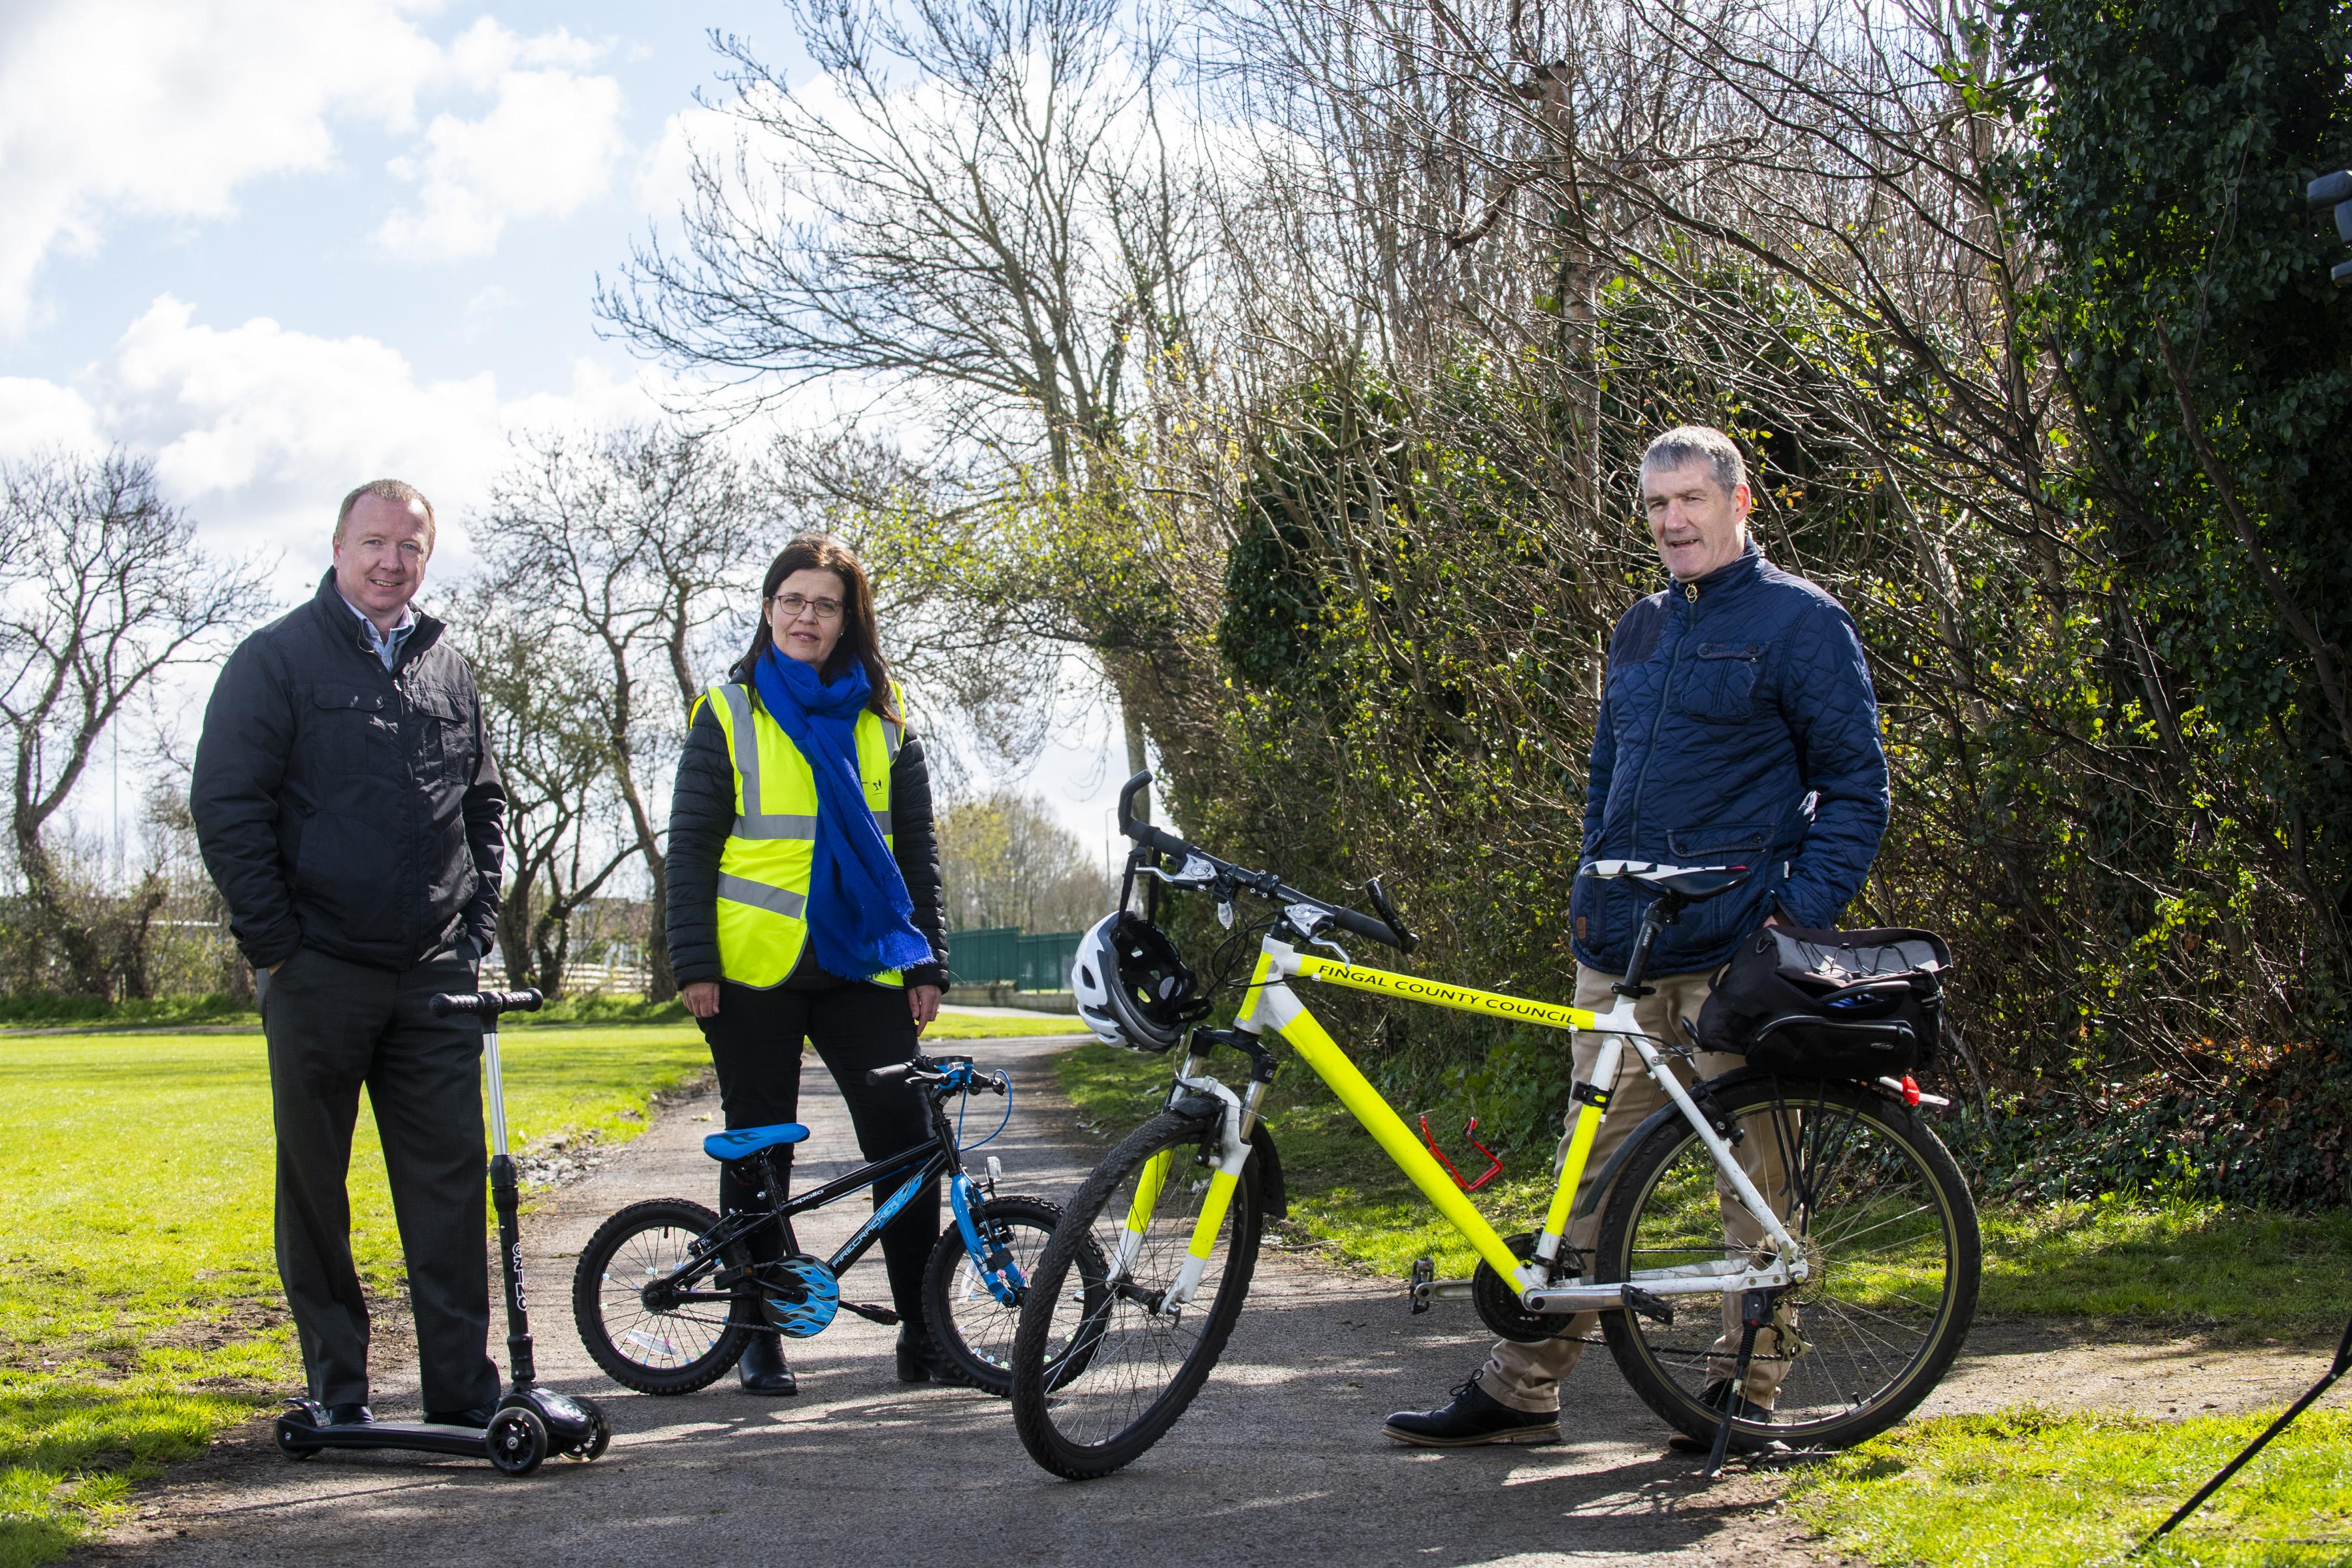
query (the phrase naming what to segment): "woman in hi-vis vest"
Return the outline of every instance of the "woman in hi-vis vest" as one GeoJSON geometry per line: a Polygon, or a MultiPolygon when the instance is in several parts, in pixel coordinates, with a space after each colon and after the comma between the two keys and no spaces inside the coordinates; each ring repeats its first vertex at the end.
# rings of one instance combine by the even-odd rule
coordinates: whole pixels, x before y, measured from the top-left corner
{"type": "MultiPolygon", "coordinates": [[[[869,1160],[894,1154],[929,1136],[922,1099],[902,1085],[869,1086],[867,1070],[913,1058],[947,981],[943,901],[927,768],[879,650],[871,592],[856,556],[830,538],[794,539],[764,574],[761,617],[745,657],[696,704],[676,780],[668,839],[667,932],[683,1002],[702,1027],[713,1057],[729,1130],[796,1121],[803,1040],[814,1046],[847,1102],[860,1148],[869,1160]]],[[[935,1194],[911,1202],[881,1231],[880,1243],[900,1328],[898,1374],[908,1383],[947,1380],[923,1321],[920,1279],[941,1222],[935,1194]]],[[[772,1395],[797,1392],[776,1333],[755,1333],[739,1368],[744,1391],[772,1395]]],[[[729,1164],[720,1176],[721,1210],[753,1207],[754,1189],[729,1164]]],[[[772,1225],[754,1234],[751,1250],[761,1262],[782,1256],[782,1233],[772,1225]]],[[[742,1293],[732,1309],[740,1321],[764,1321],[756,1294],[742,1293]]],[[[787,1177],[791,1148],[772,1152],[787,1177]]]]}

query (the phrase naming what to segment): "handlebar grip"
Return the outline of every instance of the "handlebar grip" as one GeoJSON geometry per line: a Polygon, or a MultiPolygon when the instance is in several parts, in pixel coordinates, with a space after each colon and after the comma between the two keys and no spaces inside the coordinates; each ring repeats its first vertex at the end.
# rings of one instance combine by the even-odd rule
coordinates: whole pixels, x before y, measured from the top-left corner
{"type": "Polygon", "coordinates": [[[468,994],[439,994],[430,999],[428,1008],[436,1016],[471,1016],[491,1020],[507,1012],[540,1010],[544,994],[535,987],[510,991],[495,991],[468,994]]]}
{"type": "Polygon", "coordinates": [[[912,1060],[867,1070],[866,1077],[868,1085],[884,1085],[903,1081],[918,1069],[918,1064],[912,1060]]]}
{"type": "Polygon", "coordinates": [[[1121,834],[1132,840],[1168,854],[1183,854],[1190,847],[1179,837],[1134,817],[1132,810],[1133,801],[1153,781],[1154,775],[1147,769],[1133,774],[1120,791],[1118,805],[1118,821],[1121,834]]]}
{"type": "Polygon", "coordinates": [[[1387,923],[1354,910],[1342,908],[1331,910],[1334,924],[1357,935],[1402,950],[1406,946],[1399,934],[1387,923]]]}

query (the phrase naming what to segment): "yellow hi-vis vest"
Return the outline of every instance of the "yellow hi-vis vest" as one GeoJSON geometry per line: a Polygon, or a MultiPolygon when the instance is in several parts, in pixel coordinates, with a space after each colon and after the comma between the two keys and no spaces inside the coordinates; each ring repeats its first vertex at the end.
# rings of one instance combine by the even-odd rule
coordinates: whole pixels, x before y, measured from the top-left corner
{"type": "MultiPolygon", "coordinates": [[[[724,978],[754,988],[775,987],[791,975],[807,941],[806,913],[819,801],[812,768],[796,745],[742,683],[714,685],[697,704],[709,702],[725,735],[737,782],[736,818],[719,858],[715,925],[724,978]]],[[[887,844],[896,847],[890,815],[890,770],[902,739],[901,727],[869,710],[861,710],[854,728],[858,766],[866,803],[887,844]]],[[[896,970],[864,978],[892,986],[904,984],[896,970]]],[[[901,701],[893,685],[893,707],[901,701]]]]}

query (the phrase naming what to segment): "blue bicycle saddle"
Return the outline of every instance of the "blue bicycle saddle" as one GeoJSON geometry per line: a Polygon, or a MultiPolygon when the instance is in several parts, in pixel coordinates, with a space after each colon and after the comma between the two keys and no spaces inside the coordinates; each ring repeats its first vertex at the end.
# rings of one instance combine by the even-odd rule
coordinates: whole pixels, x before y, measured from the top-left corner
{"type": "Polygon", "coordinates": [[[709,1157],[723,1162],[741,1159],[764,1149],[799,1142],[808,1138],[808,1129],[798,1123],[782,1123],[764,1127],[727,1131],[707,1136],[702,1145],[709,1157]]]}

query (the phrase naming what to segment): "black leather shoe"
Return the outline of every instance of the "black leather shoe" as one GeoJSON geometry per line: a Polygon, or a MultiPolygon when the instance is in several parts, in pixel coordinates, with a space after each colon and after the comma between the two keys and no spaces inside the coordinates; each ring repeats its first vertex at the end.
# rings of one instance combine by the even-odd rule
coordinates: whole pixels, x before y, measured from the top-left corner
{"type": "MultiPolygon", "coordinates": [[[[1730,1379],[1715,1379],[1702,1391],[1701,1401],[1720,1416],[1726,1399],[1731,1396],[1730,1379]]],[[[1678,1433],[1668,1439],[1668,1447],[1676,1452],[1707,1454],[1712,1452],[1713,1436],[1703,1439],[1678,1433]]],[[[1774,1420],[1773,1412],[1741,1396],[1737,1399],[1736,1418],[1754,1423],[1769,1424],[1774,1420]]]]}
{"type": "Polygon", "coordinates": [[[1424,1412],[1400,1412],[1389,1415],[1382,1431],[1393,1439],[1418,1446],[1444,1447],[1497,1444],[1542,1445],[1559,1442],[1560,1435],[1557,1412],[1548,1415],[1522,1411],[1506,1405],[1484,1392],[1475,1375],[1453,1390],[1449,1405],[1424,1412]]]}
{"type": "Polygon", "coordinates": [[[897,1376],[900,1382],[914,1384],[956,1383],[960,1381],[927,1331],[911,1325],[902,1324],[896,1349],[897,1376]]]}
{"type": "Polygon", "coordinates": [[[326,1425],[335,1426],[372,1425],[373,1421],[372,1410],[364,1403],[345,1403],[326,1407],[326,1425]]]}
{"type": "Polygon", "coordinates": [[[422,1418],[425,1424],[479,1429],[487,1427],[495,1413],[495,1406],[485,1405],[453,1411],[426,1411],[422,1418]]]}
{"type": "Polygon", "coordinates": [[[777,1396],[790,1396],[797,1394],[797,1379],[785,1363],[778,1335],[767,1332],[754,1332],[739,1364],[739,1375],[742,1393],[777,1396]]]}

